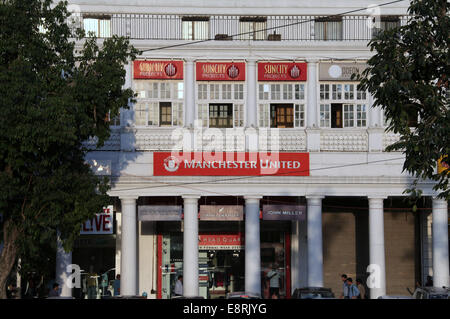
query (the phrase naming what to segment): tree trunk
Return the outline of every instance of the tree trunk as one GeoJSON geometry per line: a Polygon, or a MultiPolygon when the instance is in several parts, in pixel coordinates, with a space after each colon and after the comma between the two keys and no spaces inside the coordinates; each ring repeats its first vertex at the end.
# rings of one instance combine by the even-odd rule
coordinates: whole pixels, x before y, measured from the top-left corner
{"type": "Polygon", "coordinates": [[[15,263],[17,255],[17,248],[16,241],[19,235],[19,231],[16,226],[13,225],[11,221],[5,221],[3,229],[4,233],[4,246],[0,256],[0,299],[7,299],[6,288],[7,280],[15,263]]]}

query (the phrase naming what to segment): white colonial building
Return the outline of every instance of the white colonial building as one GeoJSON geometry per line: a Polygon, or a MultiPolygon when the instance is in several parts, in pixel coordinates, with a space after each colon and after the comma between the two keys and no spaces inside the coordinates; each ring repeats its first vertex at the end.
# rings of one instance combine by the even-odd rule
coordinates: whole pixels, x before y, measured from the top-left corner
{"type": "Polygon", "coordinates": [[[229,1],[175,0],[95,1],[69,0],[77,24],[103,38],[116,34],[130,37],[133,45],[144,52],[126,66],[127,75],[126,86],[137,92],[137,102],[113,120],[112,136],[102,149],[89,153],[88,158],[99,173],[111,176],[112,186],[110,193],[115,217],[112,235],[83,235],[72,253],[66,255],[62,265],[73,262],[100,275],[112,267],[121,277],[121,295],[147,294],[151,298],[171,298],[178,274],[184,274],[184,295],[217,298],[234,291],[257,293],[268,299],[273,291],[288,299],[295,288],[307,286],[331,287],[337,297],[342,293],[341,274],[360,279],[370,287],[371,298],[386,294],[404,294],[418,282],[424,284],[427,276],[432,274],[435,286],[449,286],[448,223],[448,202],[437,199],[430,182],[419,183],[424,196],[416,212],[404,200],[404,191],[414,179],[402,172],[403,154],[385,152],[386,147],[397,140],[397,135],[385,132],[385,120],[382,110],[372,107],[372,98],[367,92],[359,91],[350,74],[363,70],[372,53],[366,45],[376,31],[406,23],[408,1],[377,7],[386,1],[329,1],[281,0],[276,2],[265,0],[229,1]],[[274,267],[279,275],[278,285],[265,276],[274,267]]]}

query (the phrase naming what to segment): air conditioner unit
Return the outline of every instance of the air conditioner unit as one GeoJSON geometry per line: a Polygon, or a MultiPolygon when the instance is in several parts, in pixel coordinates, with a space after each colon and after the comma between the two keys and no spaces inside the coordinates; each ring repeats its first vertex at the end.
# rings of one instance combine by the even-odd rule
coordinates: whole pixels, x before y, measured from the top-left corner
{"type": "Polygon", "coordinates": [[[268,36],[268,40],[271,41],[281,41],[281,34],[277,34],[275,33],[273,34],[269,34],[268,36]]]}
{"type": "Polygon", "coordinates": [[[215,40],[232,40],[232,37],[228,36],[228,34],[216,34],[215,36],[215,40]]]}

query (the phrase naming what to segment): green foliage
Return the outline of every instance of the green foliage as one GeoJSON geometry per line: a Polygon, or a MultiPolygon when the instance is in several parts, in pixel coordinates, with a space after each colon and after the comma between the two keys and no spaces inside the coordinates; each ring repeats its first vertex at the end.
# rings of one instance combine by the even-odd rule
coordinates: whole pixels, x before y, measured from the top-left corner
{"type": "Polygon", "coordinates": [[[400,140],[387,148],[388,151],[402,151],[405,155],[404,170],[416,177],[416,182],[408,192],[414,196],[420,196],[420,192],[415,191],[417,180],[432,180],[436,182],[434,188],[442,198],[450,199],[450,191],[448,187],[448,172],[437,173],[437,162],[441,156],[450,154],[450,113],[449,102],[446,96],[446,91],[450,90],[449,85],[450,66],[449,43],[450,22],[449,13],[450,3],[445,0],[413,0],[408,10],[411,17],[407,25],[382,32],[369,43],[371,50],[377,52],[368,62],[369,67],[357,79],[361,82],[359,88],[370,92],[374,97],[374,107],[382,107],[388,120],[388,130],[400,134],[400,140]],[[415,128],[408,127],[408,118],[412,115],[418,115],[419,121],[415,128]]]}
{"type": "Polygon", "coordinates": [[[97,38],[77,39],[76,43],[66,22],[70,16],[63,1],[54,6],[50,0],[12,0],[0,3],[0,110],[0,210],[5,220],[13,221],[13,226],[20,231],[18,254],[26,265],[28,261],[38,261],[44,247],[55,247],[57,229],[61,232],[65,248],[70,249],[80,230],[81,224],[110,202],[106,193],[109,187],[107,180],[94,175],[84,159],[88,151],[82,143],[91,137],[97,137],[99,147],[110,137],[109,122],[105,120],[110,112],[111,118],[117,115],[120,107],[127,107],[128,101],[133,101],[134,95],[130,89],[123,89],[125,78],[124,64],[135,57],[137,51],[131,47],[127,39],[115,37],[100,42],[97,38]]]}

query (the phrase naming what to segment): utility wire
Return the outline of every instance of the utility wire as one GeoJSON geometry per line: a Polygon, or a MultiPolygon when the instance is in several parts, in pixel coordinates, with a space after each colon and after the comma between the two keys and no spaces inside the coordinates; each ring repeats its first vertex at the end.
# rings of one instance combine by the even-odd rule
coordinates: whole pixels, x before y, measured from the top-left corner
{"type": "MultiPolygon", "coordinates": [[[[269,31],[283,28],[291,26],[303,24],[304,23],[312,22],[316,19],[308,19],[310,20],[305,20],[291,23],[283,25],[246,32],[236,34],[227,36],[231,38],[240,36],[244,35],[253,34],[257,32],[269,31]]],[[[141,55],[143,52],[161,50],[179,47],[191,45],[213,41],[218,41],[214,39],[210,38],[209,39],[199,40],[191,42],[184,43],[154,48],[150,49],[142,50],[140,52],[141,55]]],[[[365,8],[360,8],[333,15],[326,16],[326,18],[333,19],[331,18],[341,17],[345,15],[362,11],[368,9],[367,7],[365,8]]],[[[377,5],[379,7],[386,6],[407,0],[396,0],[394,1],[388,2],[377,5]]]]}

